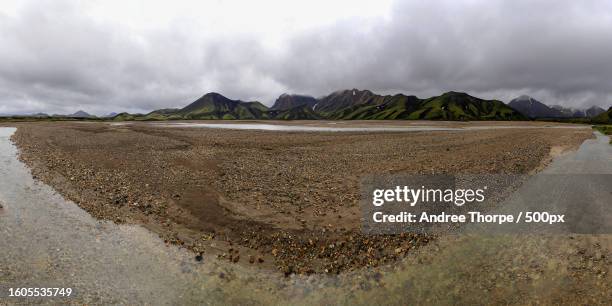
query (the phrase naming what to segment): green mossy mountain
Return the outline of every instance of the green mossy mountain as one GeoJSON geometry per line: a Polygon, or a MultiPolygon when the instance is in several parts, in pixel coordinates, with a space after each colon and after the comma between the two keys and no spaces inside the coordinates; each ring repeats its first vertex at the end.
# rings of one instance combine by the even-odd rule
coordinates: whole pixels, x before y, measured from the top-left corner
{"type": "Polygon", "coordinates": [[[376,120],[399,119],[409,119],[410,114],[418,110],[419,109],[421,100],[414,96],[406,96],[402,94],[398,94],[393,96],[371,96],[365,101],[350,107],[339,110],[329,116],[330,119],[361,120],[376,120]]]}
{"type": "Polygon", "coordinates": [[[208,93],[182,109],[160,109],[144,115],[132,115],[125,113],[119,114],[112,119],[117,120],[155,120],[248,119],[309,120],[327,119],[332,120],[451,120],[526,120],[527,118],[501,101],[480,99],[461,92],[449,92],[442,95],[425,99],[400,94],[392,95],[378,95],[366,90],[353,89],[338,91],[317,100],[311,97],[298,95],[282,95],[271,109],[259,102],[247,102],[229,99],[218,93],[208,93]]]}
{"type": "Polygon", "coordinates": [[[449,92],[440,96],[427,99],[422,101],[419,109],[411,114],[409,119],[444,120],[523,120],[527,119],[525,116],[498,100],[485,100],[473,97],[465,93],[459,92],[449,92]]]}
{"type": "Polygon", "coordinates": [[[601,124],[612,124],[612,107],[610,107],[607,111],[600,114],[592,119],[593,124],[594,123],[601,124]]]}
{"type": "Polygon", "coordinates": [[[271,110],[275,110],[284,111],[299,107],[306,106],[311,109],[318,101],[313,97],[304,95],[286,94],[282,94],[275,102],[271,108],[271,110]]]}
{"type": "Polygon", "coordinates": [[[316,112],[326,117],[333,117],[338,113],[348,108],[352,108],[367,105],[377,104],[381,101],[373,101],[382,97],[374,94],[368,90],[363,90],[353,89],[351,90],[345,90],[337,91],[320,99],[313,108],[316,112]]]}
{"type": "Polygon", "coordinates": [[[284,110],[270,110],[268,114],[270,118],[281,120],[315,120],[326,119],[314,111],[311,106],[305,105],[301,105],[303,106],[298,106],[290,109],[284,110]]]}
{"type": "Polygon", "coordinates": [[[375,95],[368,91],[353,90],[349,91],[337,92],[321,100],[327,102],[324,112],[319,110],[321,102],[316,105],[315,110],[326,118],[331,119],[340,119],[383,120],[388,119],[431,120],[523,120],[527,118],[501,101],[480,99],[461,92],[449,92],[439,96],[422,100],[414,96],[408,96],[401,94],[390,96],[375,95]],[[330,106],[330,101],[340,101],[333,110],[330,106]]]}
{"type": "Polygon", "coordinates": [[[113,117],[112,118],[113,121],[130,121],[135,120],[139,117],[137,115],[133,115],[126,112],[125,112],[117,114],[113,117]]]}
{"type": "Polygon", "coordinates": [[[179,115],[184,119],[268,119],[268,108],[260,102],[245,102],[238,100],[231,100],[217,93],[208,93],[187,106],[177,111],[174,115],[179,115]]]}

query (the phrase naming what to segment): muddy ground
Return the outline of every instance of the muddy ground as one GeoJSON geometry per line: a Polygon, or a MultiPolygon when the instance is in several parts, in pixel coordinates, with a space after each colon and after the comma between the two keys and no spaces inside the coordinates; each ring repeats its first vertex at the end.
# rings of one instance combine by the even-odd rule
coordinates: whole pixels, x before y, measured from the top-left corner
{"type": "MultiPolygon", "coordinates": [[[[142,224],[170,243],[184,246],[198,253],[216,254],[220,259],[280,271],[286,274],[335,273],[392,262],[409,254],[435,237],[411,234],[371,237],[360,234],[359,179],[369,174],[405,173],[409,174],[504,173],[531,173],[542,167],[552,156],[574,148],[592,135],[591,129],[493,129],[489,130],[381,133],[314,133],[251,131],[156,127],[146,124],[112,125],[105,123],[66,123],[20,123],[13,139],[21,151],[21,158],[31,169],[34,176],[48,184],[96,217],[122,223],[142,224]]],[[[545,126],[538,123],[518,123],[519,126],[545,126]]]]}

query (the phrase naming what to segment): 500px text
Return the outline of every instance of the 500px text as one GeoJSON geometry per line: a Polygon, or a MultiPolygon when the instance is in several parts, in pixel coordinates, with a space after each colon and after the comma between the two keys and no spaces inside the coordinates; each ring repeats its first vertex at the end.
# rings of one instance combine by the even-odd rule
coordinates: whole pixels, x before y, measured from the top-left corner
{"type": "Polygon", "coordinates": [[[444,213],[438,214],[430,214],[423,212],[419,214],[415,214],[406,212],[402,212],[398,214],[385,214],[381,212],[375,212],[372,216],[374,222],[379,223],[463,223],[467,222],[476,223],[496,223],[500,224],[509,223],[545,223],[552,224],[565,222],[563,213],[559,215],[546,212],[520,212],[516,218],[513,214],[485,214],[478,212],[468,212],[467,215],[463,214],[448,214],[444,213]]]}

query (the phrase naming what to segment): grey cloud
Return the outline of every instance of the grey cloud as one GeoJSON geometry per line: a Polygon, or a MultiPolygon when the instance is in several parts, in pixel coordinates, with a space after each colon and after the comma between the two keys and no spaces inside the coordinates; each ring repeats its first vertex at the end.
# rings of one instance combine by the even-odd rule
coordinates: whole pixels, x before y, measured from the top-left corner
{"type": "Polygon", "coordinates": [[[496,94],[507,100],[522,93],[539,96],[547,102],[569,105],[597,104],[605,107],[612,102],[612,62],[608,58],[612,51],[612,40],[605,39],[612,30],[612,8],[610,2],[596,1],[584,3],[557,1],[446,1],[429,2],[414,1],[397,3],[390,21],[378,21],[373,23],[368,33],[359,33],[361,21],[353,19],[332,28],[315,30],[295,38],[279,73],[283,82],[306,91],[318,91],[322,94],[330,89],[357,86],[388,92],[401,91],[426,96],[449,90],[461,90],[489,96],[496,94]],[[301,58],[301,62],[293,64],[291,58],[301,58]],[[323,71],[318,77],[312,78],[316,71],[323,71]]]}
{"type": "Polygon", "coordinates": [[[188,20],[153,33],[134,33],[116,25],[95,22],[79,15],[78,6],[66,1],[37,1],[23,10],[16,18],[0,16],[0,112],[72,112],[80,108],[100,114],[112,111],[146,111],[157,108],[182,106],[208,91],[217,91],[235,99],[258,100],[270,105],[281,92],[309,93],[317,97],[342,88],[366,88],[381,93],[401,92],[426,97],[450,90],[466,91],[479,96],[507,101],[521,94],[529,94],[546,103],[573,106],[599,105],[607,108],[612,102],[612,62],[608,59],[612,51],[612,3],[608,1],[398,1],[386,18],[343,18],[333,24],[294,33],[284,41],[280,50],[263,46],[257,33],[204,38],[199,33],[202,29],[190,27],[188,20]]]}

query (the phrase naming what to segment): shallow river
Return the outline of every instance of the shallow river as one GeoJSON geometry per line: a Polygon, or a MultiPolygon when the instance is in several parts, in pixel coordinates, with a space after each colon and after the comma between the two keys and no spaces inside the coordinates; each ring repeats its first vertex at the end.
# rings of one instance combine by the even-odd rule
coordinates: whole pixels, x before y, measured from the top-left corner
{"type": "MultiPolygon", "coordinates": [[[[539,129],[544,128],[561,128],[580,129],[589,128],[584,126],[564,126],[560,125],[540,126],[512,126],[492,125],[456,127],[430,126],[404,126],[370,125],[366,127],[358,126],[338,127],[345,122],[339,122],[327,123],[332,126],[295,125],[281,124],[249,123],[203,123],[181,122],[166,122],[162,123],[149,123],[153,125],[166,127],[203,128],[246,130],[277,131],[282,132],[408,132],[431,131],[464,131],[477,130],[500,129],[508,129],[525,128],[530,129],[535,128],[539,129]]],[[[113,125],[122,125],[131,124],[128,122],[122,122],[118,123],[110,123],[113,125]]]]}
{"type": "Polygon", "coordinates": [[[203,263],[195,261],[192,254],[172,246],[167,246],[154,234],[139,226],[118,225],[96,220],[72,202],[65,200],[50,187],[34,180],[26,166],[17,159],[17,149],[8,138],[16,129],[0,127],[0,202],[3,207],[0,211],[0,306],[5,302],[24,302],[23,298],[8,298],[8,287],[68,287],[73,289],[72,297],[61,299],[29,298],[26,302],[55,304],[67,302],[102,304],[156,304],[167,305],[196,304],[213,301],[220,303],[232,299],[220,288],[226,282],[217,275],[224,272],[227,277],[233,273],[250,276],[254,271],[240,271],[241,267],[222,268],[211,259],[206,257],[203,263]]]}

